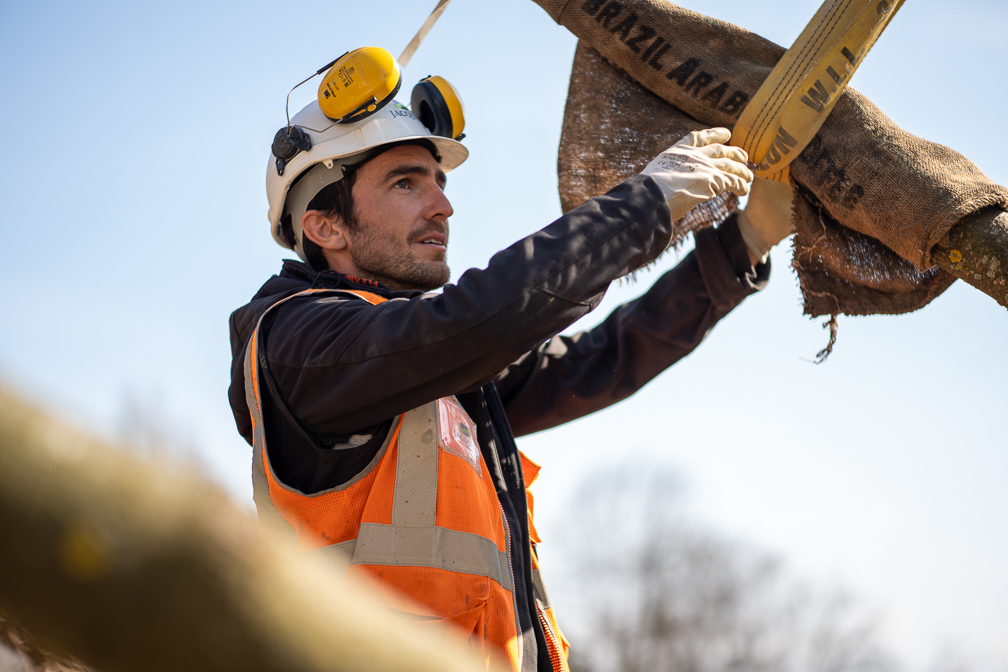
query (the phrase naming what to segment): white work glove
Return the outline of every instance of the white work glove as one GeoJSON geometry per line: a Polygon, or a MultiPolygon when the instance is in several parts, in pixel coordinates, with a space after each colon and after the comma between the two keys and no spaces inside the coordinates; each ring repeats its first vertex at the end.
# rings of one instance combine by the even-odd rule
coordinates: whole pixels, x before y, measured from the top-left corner
{"type": "Polygon", "coordinates": [[[747,205],[738,218],[738,224],[741,235],[748,249],[756,259],[765,262],[770,249],[792,233],[792,204],[793,192],[790,184],[757,178],[752,185],[747,205]]]}
{"type": "Polygon", "coordinates": [[[722,144],[730,140],[731,134],[727,128],[714,128],[690,133],[650,162],[641,173],[656,179],[672,211],[672,220],[679,220],[697,205],[727,191],[742,197],[749,193],[749,184],[753,179],[753,174],[747,166],[748,156],[743,149],[722,144]]]}

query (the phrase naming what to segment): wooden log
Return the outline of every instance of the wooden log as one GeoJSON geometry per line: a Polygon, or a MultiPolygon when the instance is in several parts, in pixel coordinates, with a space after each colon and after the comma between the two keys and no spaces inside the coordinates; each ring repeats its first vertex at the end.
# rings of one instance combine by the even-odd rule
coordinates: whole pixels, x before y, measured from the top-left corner
{"type": "Polygon", "coordinates": [[[98,442],[31,407],[0,387],[0,611],[31,633],[39,645],[58,654],[73,655],[101,672],[242,670],[247,671],[409,670],[440,671],[486,670],[488,666],[450,633],[398,619],[372,599],[375,594],[340,580],[341,568],[322,558],[301,555],[262,532],[253,517],[205,479],[167,464],[157,464],[98,442]]]}
{"type": "Polygon", "coordinates": [[[996,207],[982,209],[962,219],[949,231],[948,244],[935,245],[931,253],[931,259],[939,267],[995,299],[1001,305],[1008,308],[1008,213],[996,207]]]}

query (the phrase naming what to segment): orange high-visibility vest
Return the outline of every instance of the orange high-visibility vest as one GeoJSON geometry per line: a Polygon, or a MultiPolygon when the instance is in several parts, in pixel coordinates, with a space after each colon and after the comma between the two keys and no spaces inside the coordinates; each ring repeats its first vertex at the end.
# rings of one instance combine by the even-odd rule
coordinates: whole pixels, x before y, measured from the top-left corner
{"type": "MultiPolygon", "coordinates": [[[[475,424],[453,396],[438,399],[394,418],[389,435],[369,465],[348,483],[309,495],[281,483],[270,465],[263,425],[259,376],[260,330],[267,313],[296,296],[319,293],[355,296],[376,305],[387,299],[365,291],[310,289],[278,301],[263,313],[250,339],[245,356],[246,397],[253,424],[253,492],[261,521],[279,523],[296,534],[298,551],[322,550],[340,555],[349,563],[348,575],[374,580],[410,599],[396,606],[396,610],[445,621],[467,633],[476,650],[505,659],[514,670],[521,670],[524,653],[515,597],[508,524],[477,442],[475,424]]],[[[529,494],[528,506],[537,612],[549,646],[548,654],[555,672],[567,672],[568,645],[559,630],[540,573],[534,545],[540,541],[532,525],[532,502],[529,494]]],[[[540,468],[520,455],[528,487],[540,468]]]]}

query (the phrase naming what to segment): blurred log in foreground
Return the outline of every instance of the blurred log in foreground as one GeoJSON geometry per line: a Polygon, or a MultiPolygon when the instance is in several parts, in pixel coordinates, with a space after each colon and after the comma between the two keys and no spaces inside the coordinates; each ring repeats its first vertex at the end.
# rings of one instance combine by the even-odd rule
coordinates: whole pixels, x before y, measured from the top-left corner
{"type": "Polygon", "coordinates": [[[15,622],[5,618],[0,613],[0,672],[95,672],[78,660],[69,659],[66,655],[59,655],[40,647],[37,641],[15,622]]]}
{"type": "Polygon", "coordinates": [[[0,387],[0,612],[30,633],[39,646],[59,656],[73,656],[102,672],[202,670],[284,671],[389,670],[443,671],[487,669],[453,635],[398,620],[361,589],[338,580],[342,573],[327,560],[297,554],[261,532],[254,518],[237,508],[220,489],[199,477],[104,446],[33,408],[0,387]]]}

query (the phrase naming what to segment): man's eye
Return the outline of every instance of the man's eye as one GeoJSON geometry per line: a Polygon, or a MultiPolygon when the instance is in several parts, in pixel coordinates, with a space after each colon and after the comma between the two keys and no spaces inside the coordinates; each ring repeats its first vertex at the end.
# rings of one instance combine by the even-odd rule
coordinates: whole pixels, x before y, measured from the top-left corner
{"type": "Polygon", "coordinates": [[[393,185],[397,188],[408,189],[410,186],[409,180],[405,179],[402,179],[398,181],[393,185]]]}

